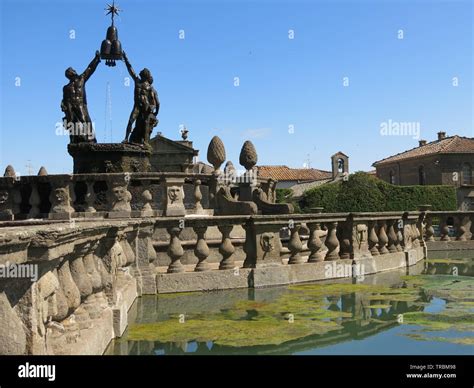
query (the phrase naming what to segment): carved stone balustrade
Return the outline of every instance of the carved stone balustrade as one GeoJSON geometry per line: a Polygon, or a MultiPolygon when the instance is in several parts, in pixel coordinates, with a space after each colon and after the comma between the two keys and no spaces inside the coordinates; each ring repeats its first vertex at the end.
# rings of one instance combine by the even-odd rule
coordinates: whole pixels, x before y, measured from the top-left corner
{"type": "Polygon", "coordinates": [[[35,218],[56,220],[82,218],[102,219],[107,218],[134,218],[160,216],[183,216],[187,214],[212,214],[213,208],[209,209],[209,186],[213,174],[156,172],[150,173],[134,172],[128,173],[86,174],[70,175],[65,174],[55,175],[44,174],[35,176],[8,176],[0,177],[0,221],[14,221],[35,218]]]}
{"type": "MultiPolygon", "coordinates": [[[[9,317],[14,335],[0,331],[0,347],[7,344],[3,351],[19,354],[101,353],[113,336],[120,336],[127,326],[127,310],[138,295],[147,294],[272,286],[291,283],[333,279],[412,266],[425,257],[418,223],[423,218],[420,212],[392,212],[388,213],[338,213],[220,216],[189,215],[184,217],[108,218],[64,220],[23,220],[5,221],[0,232],[0,263],[38,264],[38,279],[32,282],[28,279],[0,279],[0,299],[9,301],[0,305],[2,316],[9,317]],[[159,267],[153,239],[165,230],[167,258],[167,265],[159,267]],[[36,317],[28,320],[30,327],[23,328],[22,321],[27,310],[36,317]],[[95,330],[100,341],[87,341],[87,330],[95,330]],[[280,238],[280,230],[286,227],[291,231],[290,239],[280,238]],[[307,225],[309,236],[300,234],[303,225],[307,225]],[[183,264],[183,255],[191,255],[194,259],[183,264]]],[[[143,192],[144,186],[129,184],[128,188],[139,187],[138,193],[143,192]]],[[[450,243],[467,244],[472,240],[460,240],[450,243]]],[[[81,189],[85,193],[90,190],[86,183],[81,189]]],[[[460,218],[462,226],[468,225],[464,218],[460,218]]],[[[96,195],[101,187],[93,187],[96,195]]],[[[461,217],[471,217],[469,212],[461,217]]]]}
{"type": "MultiPolygon", "coordinates": [[[[137,233],[138,228],[153,225],[138,220],[118,221],[102,221],[98,222],[78,221],[73,224],[67,222],[46,222],[17,221],[22,227],[5,227],[0,230],[0,266],[25,267],[22,277],[0,279],[0,297],[6,296],[10,303],[0,305],[1,316],[12,316],[11,327],[15,340],[9,344],[9,350],[0,345],[0,354],[7,352],[14,354],[101,354],[113,336],[120,336],[126,328],[127,312],[137,295],[137,279],[121,271],[128,266],[135,266],[135,256],[129,242],[140,238],[137,233]],[[91,341],[87,330],[94,330],[96,339],[91,341]],[[12,326],[16,319],[23,319],[23,324],[17,327],[12,326]],[[28,311],[28,318],[20,316],[28,311]]],[[[4,344],[5,333],[0,333],[0,344],[4,344]]]]}

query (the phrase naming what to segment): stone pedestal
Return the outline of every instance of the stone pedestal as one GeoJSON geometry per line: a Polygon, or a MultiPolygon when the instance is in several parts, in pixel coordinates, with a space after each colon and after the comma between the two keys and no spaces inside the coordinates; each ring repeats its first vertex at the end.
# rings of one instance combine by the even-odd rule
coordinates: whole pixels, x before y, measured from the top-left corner
{"type": "Polygon", "coordinates": [[[120,143],[78,143],[78,144],[68,144],[68,151],[74,160],[74,174],[91,173],[107,173],[130,172],[146,172],[150,171],[150,162],[151,150],[143,145],[128,143],[124,144],[120,143]]]}
{"type": "Polygon", "coordinates": [[[255,188],[252,184],[245,182],[241,183],[239,183],[239,200],[242,201],[253,201],[253,192],[255,188]]]}
{"type": "Polygon", "coordinates": [[[281,265],[281,253],[282,247],[279,235],[279,230],[281,229],[281,225],[275,224],[261,224],[255,223],[245,226],[246,232],[246,240],[245,245],[246,259],[244,263],[244,268],[255,268],[271,266],[277,266],[281,265]]]}
{"type": "Polygon", "coordinates": [[[162,182],[163,188],[163,194],[164,216],[184,216],[186,212],[184,205],[184,178],[165,177],[162,182]]]}

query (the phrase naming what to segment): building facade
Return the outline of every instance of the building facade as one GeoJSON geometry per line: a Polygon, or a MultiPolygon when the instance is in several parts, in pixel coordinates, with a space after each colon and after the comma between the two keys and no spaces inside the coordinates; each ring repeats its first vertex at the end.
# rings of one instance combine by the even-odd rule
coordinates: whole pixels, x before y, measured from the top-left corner
{"type": "Polygon", "coordinates": [[[410,150],[391,156],[373,163],[378,178],[395,185],[451,185],[457,187],[458,207],[463,210],[474,210],[474,184],[472,170],[474,166],[474,138],[461,137],[456,135],[447,137],[445,132],[439,132],[437,140],[428,143],[424,140],[419,140],[419,146],[410,150]]]}

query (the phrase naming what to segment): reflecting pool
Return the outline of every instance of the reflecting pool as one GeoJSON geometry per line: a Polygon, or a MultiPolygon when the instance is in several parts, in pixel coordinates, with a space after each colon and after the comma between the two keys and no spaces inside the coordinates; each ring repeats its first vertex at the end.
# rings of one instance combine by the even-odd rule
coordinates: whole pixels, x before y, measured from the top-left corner
{"type": "Polygon", "coordinates": [[[474,258],[450,257],[446,254],[438,258],[431,258],[407,270],[382,273],[363,278],[295,285],[280,287],[139,297],[129,312],[130,324],[123,337],[112,342],[106,353],[115,355],[238,354],[282,355],[293,354],[336,355],[373,354],[474,354],[474,258]]]}

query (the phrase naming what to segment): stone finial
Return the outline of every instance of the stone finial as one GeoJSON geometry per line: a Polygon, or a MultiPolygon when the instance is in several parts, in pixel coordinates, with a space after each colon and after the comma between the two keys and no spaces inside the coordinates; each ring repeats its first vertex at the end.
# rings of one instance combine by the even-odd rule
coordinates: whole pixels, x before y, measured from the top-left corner
{"type": "Polygon", "coordinates": [[[235,181],[237,177],[237,172],[232,162],[230,161],[228,161],[225,166],[224,170],[225,178],[227,182],[235,182],[235,181]]]}
{"type": "Polygon", "coordinates": [[[218,136],[214,136],[211,140],[208,147],[207,155],[207,159],[209,163],[213,166],[215,170],[218,170],[222,164],[226,159],[226,153],[224,145],[222,141],[218,136]]]}
{"type": "Polygon", "coordinates": [[[4,177],[16,177],[16,173],[13,167],[14,166],[8,165],[5,170],[4,175],[4,177]]]}
{"type": "Polygon", "coordinates": [[[258,157],[257,152],[252,142],[248,140],[243,144],[241,151],[239,159],[239,163],[247,170],[251,170],[256,164],[258,160],[258,157]]]}
{"type": "Polygon", "coordinates": [[[237,171],[236,170],[232,162],[233,161],[228,161],[225,166],[224,171],[225,173],[231,175],[229,174],[233,174],[237,171]]]}
{"type": "Polygon", "coordinates": [[[48,174],[48,173],[44,166],[41,166],[41,167],[38,173],[38,176],[47,176],[48,174]]]}

